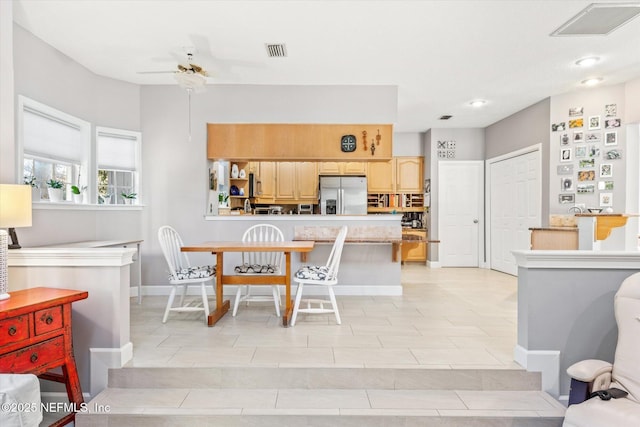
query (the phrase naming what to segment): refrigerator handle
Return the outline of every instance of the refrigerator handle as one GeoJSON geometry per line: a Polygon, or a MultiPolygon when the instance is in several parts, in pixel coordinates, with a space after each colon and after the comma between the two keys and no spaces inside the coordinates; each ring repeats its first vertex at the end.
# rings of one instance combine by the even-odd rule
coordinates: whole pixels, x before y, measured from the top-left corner
{"type": "Polygon", "coordinates": [[[340,192],[340,207],[341,205],[340,211],[341,211],[340,213],[344,215],[345,211],[344,200],[344,189],[341,189],[340,192]]]}

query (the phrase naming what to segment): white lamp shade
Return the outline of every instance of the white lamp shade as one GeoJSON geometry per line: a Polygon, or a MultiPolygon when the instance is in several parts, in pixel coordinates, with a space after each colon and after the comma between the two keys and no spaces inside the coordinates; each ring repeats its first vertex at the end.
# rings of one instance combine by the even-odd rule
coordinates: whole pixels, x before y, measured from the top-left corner
{"type": "Polygon", "coordinates": [[[31,197],[32,191],[31,186],[27,185],[0,184],[0,228],[28,227],[32,225],[32,201],[31,197]]]}

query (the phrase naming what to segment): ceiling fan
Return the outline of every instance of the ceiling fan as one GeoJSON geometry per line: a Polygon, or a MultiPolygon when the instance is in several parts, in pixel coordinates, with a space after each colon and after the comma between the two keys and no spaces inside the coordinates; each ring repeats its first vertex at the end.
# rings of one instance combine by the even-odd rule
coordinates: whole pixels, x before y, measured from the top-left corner
{"type": "Polygon", "coordinates": [[[210,75],[203,67],[195,63],[193,59],[193,48],[185,48],[187,59],[185,63],[178,63],[176,70],[146,71],[138,72],[138,74],[158,74],[171,73],[179,85],[189,91],[201,92],[205,90],[206,78],[210,75]]]}

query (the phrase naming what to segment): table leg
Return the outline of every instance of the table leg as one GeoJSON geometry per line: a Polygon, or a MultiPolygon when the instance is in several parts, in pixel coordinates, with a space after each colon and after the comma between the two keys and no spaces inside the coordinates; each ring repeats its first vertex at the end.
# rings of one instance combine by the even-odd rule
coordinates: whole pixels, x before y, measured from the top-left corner
{"type": "Polygon", "coordinates": [[[230,300],[223,301],[223,275],[224,277],[223,267],[224,263],[223,258],[223,252],[218,252],[216,255],[216,309],[209,314],[207,321],[208,326],[212,326],[230,309],[230,300]]]}
{"type": "Polygon", "coordinates": [[[291,252],[285,252],[285,309],[283,315],[283,326],[287,327],[292,314],[291,291],[291,252]]]}

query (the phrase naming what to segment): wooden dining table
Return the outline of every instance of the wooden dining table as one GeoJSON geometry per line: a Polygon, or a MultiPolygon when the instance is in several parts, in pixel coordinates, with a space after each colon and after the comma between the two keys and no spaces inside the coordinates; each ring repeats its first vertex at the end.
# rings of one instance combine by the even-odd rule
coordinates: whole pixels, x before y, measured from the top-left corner
{"type": "Polygon", "coordinates": [[[253,242],[231,241],[213,241],[182,247],[181,252],[209,252],[216,255],[216,309],[208,315],[208,326],[212,326],[230,309],[230,300],[223,300],[223,285],[285,285],[285,309],[283,315],[283,326],[288,327],[293,308],[291,293],[291,252],[307,253],[314,249],[314,241],[253,242]],[[285,256],[285,267],[284,274],[224,274],[224,254],[229,252],[283,252],[285,256]]]}

